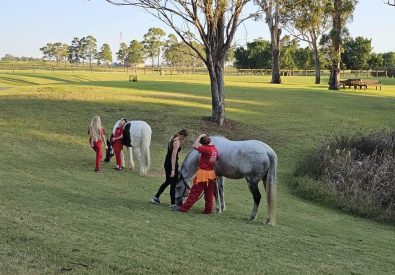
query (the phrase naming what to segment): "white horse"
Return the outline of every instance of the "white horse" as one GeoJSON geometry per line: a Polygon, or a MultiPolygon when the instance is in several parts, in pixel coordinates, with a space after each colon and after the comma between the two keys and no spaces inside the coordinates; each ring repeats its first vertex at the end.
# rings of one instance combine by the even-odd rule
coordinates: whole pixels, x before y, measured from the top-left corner
{"type": "MultiPolygon", "coordinates": [[[[135,153],[140,163],[140,175],[146,175],[150,167],[150,147],[152,131],[150,126],[146,122],[142,121],[127,121],[124,127],[123,138],[123,143],[128,149],[128,160],[129,168],[134,169],[133,152],[135,153]]],[[[109,142],[107,142],[109,146],[106,151],[106,155],[105,162],[109,162],[113,155],[111,146],[109,142]]],[[[112,135],[114,134],[117,127],[122,119],[115,123],[113,128],[112,135]]],[[[126,166],[125,165],[124,155],[122,153],[122,166],[126,166]]]]}
{"type": "MultiPolygon", "coordinates": [[[[238,179],[245,178],[248,184],[249,189],[253,196],[254,204],[251,215],[251,220],[255,220],[260,202],[261,196],[258,186],[259,181],[263,181],[267,197],[267,216],[264,223],[275,225],[275,218],[274,207],[276,196],[277,155],[271,147],[264,143],[258,140],[232,141],[220,136],[212,136],[211,141],[216,147],[218,151],[218,159],[215,166],[215,170],[217,177],[217,183],[216,206],[219,213],[225,209],[225,203],[223,195],[224,177],[232,179],[238,179]]],[[[196,150],[192,150],[186,157],[179,172],[179,177],[176,184],[176,202],[179,206],[184,198],[188,195],[190,188],[189,183],[197,170],[200,155],[196,150]]]]}

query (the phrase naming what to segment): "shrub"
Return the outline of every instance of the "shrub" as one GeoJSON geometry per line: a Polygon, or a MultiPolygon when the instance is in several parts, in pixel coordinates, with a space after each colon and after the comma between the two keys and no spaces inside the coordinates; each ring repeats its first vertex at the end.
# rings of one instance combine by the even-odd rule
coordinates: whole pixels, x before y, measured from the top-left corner
{"type": "Polygon", "coordinates": [[[348,136],[335,136],[326,144],[320,146],[299,163],[294,174],[297,178],[294,182],[295,190],[307,197],[318,200],[318,199],[351,212],[385,221],[395,222],[395,132],[382,131],[363,137],[358,135],[348,136]],[[308,177],[315,180],[316,187],[312,187],[310,180],[305,186],[301,179],[308,177]],[[326,197],[334,192],[336,196],[326,197]]]}

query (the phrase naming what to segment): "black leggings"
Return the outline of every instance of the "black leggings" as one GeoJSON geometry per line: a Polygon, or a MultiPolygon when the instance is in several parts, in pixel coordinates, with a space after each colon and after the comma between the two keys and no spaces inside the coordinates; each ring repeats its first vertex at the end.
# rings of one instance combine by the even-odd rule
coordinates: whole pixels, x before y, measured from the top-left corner
{"type": "Polygon", "coordinates": [[[175,191],[176,181],[178,177],[178,166],[176,163],[175,176],[172,178],[170,177],[171,173],[171,165],[166,165],[165,163],[164,169],[165,167],[166,179],[159,188],[155,196],[157,198],[161,197],[160,196],[169,185],[170,185],[170,196],[171,204],[175,204],[175,191]]]}

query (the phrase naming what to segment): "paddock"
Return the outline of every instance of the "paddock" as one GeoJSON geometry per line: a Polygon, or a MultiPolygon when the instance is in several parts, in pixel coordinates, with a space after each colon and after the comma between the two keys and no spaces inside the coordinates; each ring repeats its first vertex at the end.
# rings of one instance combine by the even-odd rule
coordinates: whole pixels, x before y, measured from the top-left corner
{"type": "MultiPolygon", "coordinates": [[[[333,132],[341,131],[345,133],[360,129],[395,128],[395,80],[381,79],[384,89],[328,91],[326,84],[314,85],[314,77],[284,76],[282,85],[269,84],[270,76],[225,76],[226,122],[222,129],[207,120],[211,113],[211,99],[208,75],[138,75],[138,82],[129,82],[127,73],[83,72],[0,72],[0,91],[0,167],[0,271],[5,274],[56,273],[71,269],[71,273],[113,274],[126,273],[184,273],[187,267],[191,273],[258,274],[270,273],[337,274],[349,273],[372,274],[391,274],[394,269],[394,227],[345,214],[339,210],[311,202],[293,194],[289,184],[295,164],[309,150],[333,132]],[[202,200],[187,215],[170,211],[168,192],[164,193],[159,206],[149,204],[149,200],[164,179],[163,164],[168,139],[176,131],[186,127],[191,134],[182,146],[180,164],[196,136],[202,132],[226,136],[232,140],[259,139],[270,145],[278,155],[276,226],[268,226],[260,222],[247,220],[252,206],[251,195],[243,180],[226,180],[225,192],[227,208],[223,214],[201,215],[202,200]],[[100,175],[93,172],[94,154],[88,143],[86,129],[93,114],[99,114],[108,134],[114,122],[121,117],[146,121],[152,127],[151,156],[151,168],[146,177],[140,176],[138,171],[125,170],[118,172],[104,164],[100,175]],[[194,255],[199,261],[192,261],[187,255],[194,255]]],[[[260,209],[264,214],[267,206],[262,202],[260,209]]]]}

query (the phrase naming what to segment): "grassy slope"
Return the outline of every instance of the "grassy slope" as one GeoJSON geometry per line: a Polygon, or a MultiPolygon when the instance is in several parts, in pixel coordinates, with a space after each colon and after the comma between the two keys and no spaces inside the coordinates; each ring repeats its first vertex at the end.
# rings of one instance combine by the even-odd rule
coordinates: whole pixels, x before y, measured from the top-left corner
{"type": "Polygon", "coordinates": [[[202,201],[186,215],[167,210],[168,190],[162,199],[164,204],[155,207],[147,202],[163,180],[162,164],[167,137],[184,126],[194,133],[184,146],[183,155],[197,132],[207,130],[201,117],[210,115],[210,96],[207,76],[173,76],[141,75],[138,83],[128,83],[126,74],[72,73],[35,73],[19,72],[15,74],[0,73],[0,87],[10,87],[0,90],[0,221],[0,273],[55,273],[70,268],[77,273],[185,273],[188,269],[193,273],[233,273],[376,274],[389,274],[395,267],[394,252],[395,231],[393,227],[354,217],[300,199],[290,194],[286,182],[296,162],[305,152],[330,134],[337,131],[345,132],[360,129],[395,128],[395,82],[386,79],[383,91],[328,91],[325,86],[314,86],[309,78],[284,78],[285,85],[270,85],[268,77],[226,77],[227,118],[238,122],[233,129],[208,128],[213,133],[223,134],[233,138],[259,138],[272,146],[279,156],[278,209],[278,225],[273,228],[262,224],[266,207],[263,199],[257,222],[247,221],[252,205],[252,200],[244,181],[227,181],[226,188],[227,211],[220,215],[200,215],[202,201]],[[137,172],[129,171],[117,173],[111,169],[114,164],[104,165],[102,175],[94,174],[94,155],[88,145],[86,132],[90,119],[95,114],[100,114],[106,127],[110,128],[115,120],[122,116],[146,120],[153,128],[152,153],[153,166],[149,177],[140,177],[137,172]]]}

